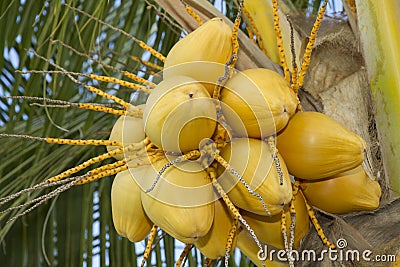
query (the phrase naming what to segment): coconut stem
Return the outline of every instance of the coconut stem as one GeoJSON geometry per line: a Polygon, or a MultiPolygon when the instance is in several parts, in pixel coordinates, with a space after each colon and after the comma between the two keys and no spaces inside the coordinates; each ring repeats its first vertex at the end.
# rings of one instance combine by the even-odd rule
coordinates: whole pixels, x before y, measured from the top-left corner
{"type": "Polygon", "coordinates": [[[249,193],[256,197],[260,200],[263,207],[266,212],[270,217],[271,215],[271,214],[266,205],[264,200],[262,196],[254,191],[251,187],[237,171],[230,166],[228,162],[226,162],[224,158],[217,154],[214,155],[215,159],[228,171],[235,177],[245,186],[249,193]]]}
{"type": "Polygon", "coordinates": [[[318,13],[317,18],[313,26],[306,48],[303,58],[303,62],[301,66],[301,69],[299,74],[298,81],[296,88],[301,88],[303,85],[305,75],[308,68],[310,64],[311,59],[311,55],[316,39],[317,34],[323,18],[324,16],[328,1],[329,0],[324,0],[324,1],[318,13]]]}
{"type": "MultiPolygon", "coordinates": [[[[24,211],[10,218],[6,223],[9,223],[30,212],[39,206],[43,204],[48,200],[56,196],[72,187],[85,178],[91,174],[88,173],[81,176],[76,177],[72,177],[66,184],[59,187],[49,193],[33,199],[23,204],[9,208],[0,212],[0,214],[6,213],[10,211],[24,208],[36,202],[36,204],[24,211]]],[[[23,190],[15,194],[5,198],[3,203],[7,202],[12,199],[16,197],[15,195],[20,195],[26,191],[23,190]]],[[[41,183],[29,189],[25,192],[29,192],[33,190],[45,187],[45,183],[41,183]]]]}
{"type": "Polygon", "coordinates": [[[143,257],[141,264],[141,267],[143,267],[145,264],[147,260],[150,255],[151,250],[152,246],[153,243],[159,226],[153,225],[151,230],[150,233],[146,246],[143,257]]]}
{"type": "Polygon", "coordinates": [[[294,243],[295,233],[296,219],[296,215],[295,204],[294,204],[296,197],[298,193],[299,187],[299,183],[297,180],[294,185],[292,187],[292,199],[290,203],[290,207],[289,209],[291,217],[290,234],[290,239],[289,248],[292,250],[294,243]]]}
{"type": "Polygon", "coordinates": [[[279,177],[281,187],[283,184],[283,175],[280,164],[279,158],[277,155],[277,151],[278,153],[275,143],[275,138],[272,136],[271,136],[267,138],[267,142],[270,148],[271,154],[279,177]]]}
{"type": "MultiPolygon", "coordinates": [[[[320,225],[313,209],[308,203],[306,198],[304,198],[304,201],[306,205],[308,215],[310,218],[319,236],[324,244],[328,247],[332,249],[336,249],[336,246],[330,242],[329,241],[324,232],[322,229],[321,225],[320,225]]],[[[300,185],[300,181],[296,180],[293,185],[293,193],[292,202],[294,201],[295,197],[298,193],[299,190],[301,190],[300,185]]],[[[294,203],[292,208],[292,205],[291,208],[291,212],[294,211],[294,203]]]]}
{"type": "Polygon", "coordinates": [[[292,252],[292,248],[289,245],[287,237],[286,217],[285,211],[286,210],[282,209],[281,214],[281,230],[284,242],[284,246],[287,254],[287,258],[289,262],[289,266],[292,267],[294,266],[293,259],[291,256],[292,252]]]}
{"type": "Polygon", "coordinates": [[[333,249],[337,248],[336,247],[333,243],[330,242],[324,233],[324,232],[317,219],[315,213],[313,209],[308,203],[305,198],[305,203],[307,210],[309,216],[315,228],[323,243],[324,244],[330,248],[333,249]]]}
{"type": "Polygon", "coordinates": [[[294,31],[292,22],[288,14],[287,16],[287,20],[289,24],[290,30],[290,45],[292,57],[292,78],[291,87],[295,94],[296,94],[297,106],[297,111],[303,111],[300,100],[298,94],[298,89],[299,91],[298,84],[298,67],[296,61],[296,52],[295,48],[294,31]]]}
{"type": "Polygon", "coordinates": [[[163,67],[151,62],[147,61],[144,60],[138,57],[134,56],[130,56],[131,59],[140,63],[147,67],[149,67],[159,71],[163,70],[163,67]]]}
{"type": "Polygon", "coordinates": [[[163,62],[165,62],[165,56],[164,56],[156,50],[142,41],[138,39],[132,35],[126,32],[107,23],[101,20],[78,8],[71,6],[67,4],[64,4],[65,6],[74,11],[78,12],[103,25],[109,28],[126,36],[135,42],[139,44],[140,47],[149,52],[154,56],[163,62]]]}
{"type": "Polygon", "coordinates": [[[120,148],[110,152],[94,157],[82,163],[59,174],[50,178],[47,180],[49,183],[53,183],[57,181],[61,180],[67,177],[96,163],[100,162],[104,160],[112,157],[116,155],[121,154],[122,154],[124,149],[120,148]]]}
{"type": "Polygon", "coordinates": [[[195,150],[191,151],[167,163],[161,168],[152,184],[145,192],[145,193],[149,193],[150,192],[154,189],[161,177],[164,172],[170,167],[182,161],[192,159],[190,158],[198,157],[200,156],[200,152],[198,150],[195,150]]]}
{"type": "Polygon", "coordinates": [[[238,210],[231,201],[228,196],[225,192],[222,187],[218,182],[216,178],[216,172],[214,168],[211,167],[206,169],[209,174],[212,182],[213,187],[217,190],[217,192],[219,195],[223,200],[234,217],[236,219],[240,221],[242,225],[246,228],[262,253],[261,256],[265,255],[264,254],[264,251],[261,244],[256,235],[254,231],[244,218],[241,215],[238,210]]]}
{"type": "MultiPolygon", "coordinates": [[[[87,54],[79,51],[69,45],[66,44],[60,40],[54,40],[53,39],[52,44],[58,43],[62,45],[64,47],[70,50],[74,53],[78,55],[86,58],[104,67],[112,70],[118,73],[120,73],[129,78],[133,80],[149,86],[154,88],[155,84],[147,80],[127,71],[123,71],[113,66],[109,65],[98,59],[93,57],[91,57],[87,54]]],[[[74,74],[76,75],[88,77],[90,76],[90,75],[78,73],[74,74]]]]}
{"type": "Polygon", "coordinates": [[[139,150],[144,148],[144,143],[142,142],[138,142],[140,143],[135,143],[128,145],[124,147],[120,147],[107,153],[94,157],[84,162],[79,165],[65,171],[47,180],[51,183],[60,180],[67,177],[96,163],[112,157],[116,155],[122,154],[125,152],[139,151],[139,150]]]}
{"type": "Polygon", "coordinates": [[[296,217],[296,215],[294,203],[295,196],[293,196],[290,205],[290,211],[291,223],[289,229],[289,233],[290,237],[288,249],[289,249],[288,260],[289,258],[289,264],[292,266],[294,266],[292,254],[295,236],[296,217]]]}
{"type": "Polygon", "coordinates": [[[28,135],[10,134],[0,134],[0,138],[6,137],[11,138],[17,138],[28,139],[38,141],[42,141],[46,142],[50,144],[59,144],[76,145],[80,145],[84,146],[89,145],[100,146],[104,145],[105,146],[117,146],[121,147],[122,143],[117,141],[105,140],[93,140],[95,139],[83,140],[66,139],[58,138],[49,138],[51,137],[45,138],[32,136],[28,135]]]}
{"type": "Polygon", "coordinates": [[[180,255],[180,256],[175,266],[178,267],[183,266],[184,264],[184,260],[186,259],[189,252],[193,247],[193,244],[186,244],[185,248],[184,249],[180,255]]]}
{"type": "Polygon", "coordinates": [[[292,87],[297,95],[297,90],[294,89],[297,85],[298,73],[298,69],[296,61],[297,56],[296,55],[295,45],[294,34],[294,30],[292,22],[289,16],[288,14],[286,17],[289,24],[290,32],[290,47],[292,58],[292,87]]]}
{"type": "MultiPolygon", "coordinates": [[[[295,238],[294,234],[296,222],[296,215],[295,211],[293,214],[292,212],[290,213],[291,217],[291,222],[289,230],[290,230],[290,237],[289,248],[290,252],[292,251],[294,243],[294,238],[295,238]]],[[[294,203],[293,206],[294,208],[294,203]]]]}
{"type": "Polygon", "coordinates": [[[126,164],[126,160],[122,160],[111,164],[104,165],[101,167],[97,168],[92,171],[90,171],[90,175],[80,180],[75,184],[80,185],[94,181],[105,177],[114,175],[118,173],[126,170],[129,168],[126,164]]]}
{"type": "Polygon", "coordinates": [[[238,218],[234,218],[234,219],[231,226],[230,232],[229,232],[225,250],[225,266],[228,266],[228,262],[230,255],[232,251],[233,240],[234,240],[238,227],[238,218]]]}
{"type": "MultiPolygon", "coordinates": [[[[49,98],[40,97],[20,96],[7,96],[4,98],[20,99],[35,100],[53,103],[57,105],[52,105],[36,103],[30,104],[33,106],[46,107],[59,108],[78,107],[76,108],[86,109],[108,113],[120,116],[125,115],[134,117],[141,118],[144,112],[139,108],[130,105],[128,109],[124,107],[117,105],[117,108],[114,108],[116,105],[93,103],[74,103],[66,101],[49,99],[49,98]]],[[[117,83],[118,84],[123,84],[127,87],[132,88],[136,90],[141,90],[150,93],[150,90],[143,86],[136,84],[105,76],[89,75],[78,73],[73,72],[57,71],[46,71],[32,70],[30,71],[15,71],[22,74],[33,73],[42,73],[46,74],[59,73],[64,75],[68,74],[71,75],[89,77],[103,77],[98,79],[100,80],[117,83]]]]}
{"type": "MultiPolygon", "coordinates": [[[[35,190],[55,185],[64,184],[49,193],[33,199],[23,204],[13,207],[7,209],[0,212],[0,214],[6,213],[10,211],[24,208],[34,203],[37,203],[21,213],[18,214],[8,220],[7,223],[8,223],[28,213],[48,200],[56,196],[70,188],[76,185],[80,185],[118,173],[128,169],[129,168],[126,164],[126,160],[124,159],[119,161],[96,168],[88,172],[84,175],[75,177],[71,177],[62,181],[61,179],[64,178],[59,175],[51,178],[43,182],[26,189],[20,191],[14,194],[0,199],[0,205],[4,204],[17,197],[24,193],[28,193],[35,190]]],[[[68,173],[68,176],[77,171],[73,168],[63,173],[68,173]]]]}
{"type": "Polygon", "coordinates": [[[176,164],[177,163],[182,161],[182,159],[183,158],[179,157],[175,159],[174,160],[169,162],[164,165],[158,173],[153,183],[145,192],[145,193],[149,193],[150,192],[154,189],[162,175],[168,168],[176,164]]]}
{"type": "Polygon", "coordinates": [[[100,146],[116,146],[121,147],[123,146],[122,142],[109,140],[95,140],[91,139],[87,140],[80,140],[56,138],[47,137],[46,139],[45,137],[45,141],[50,144],[73,145],[85,146],[89,145],[100,146]]]}
{"type": "Polygon", "coordinates": [[[277,40],[277,43],[281,65],[284,71],[284,75],[286,80],[290,83],[290,74],[289,69],[286,62],[285,54],[283,46],[283,40],[281,31],[279,23],[278,7],[278,3],[277,0],[272,0],[273,12],[274,27],[277,40]]]}
{"type": "Polygon", "coordinates": [[[213,261],[213,259],[207,258],[206,258],[204,263],[203,266],[204,267],[210,267],[213,261]]]}
{"type": "Polygon", "coordinates": [[[113,101],[121,105],[126,109],[127,109],[131,108],[131,104],[117,97],[104,92],[99,89],[94,87],[86,84],[78,80],[68,73],[69,72],[57,64],[40,55],[34,50],[30,49],[32,50],[28,50],[31,52],[37,57],[43,60],[51,65],[56,68],[64,72],[65,72],[66,76],[76,84],[81,85],[88,89],[90,91],[102,97],[113,101]]]}
{"type": "MultiPolygon", "coordinates": [[[[79,108],[84,109],[92,110],[101,112],[108,113],[120,116],[126,115],[126,111],[124,110],[119,110],[106,107],[102,106],[95,105],[83,103],[79,103],[78,106],[79,108]]],[[[137,117],[139,116],[135,116],[133,117],[137,117]]]]}
{"type": "Polygon", "coordinates": [[[236,57],[234,57],[232,62],[230,66],[232,68],[234,68],[236,64],[237,60],[238,57],[237,57],[239,49],[238,35],[239,29],[241,23],[241,19],[243,4],[244,0],[239,0],[237,1],[238,5],[238,9],[234,23],[233,27],[232,36],[232,48],[233,46],[232,52],[232,56],[235,56],[236,54],[236,57]]]}
{"type": "MultiPolygon", "coordinates": [[[[64,184],[71,181],[76,179],[76,177],[70,177],[70,178],[55,182],[51,183],[46,180],[46,181],[40,183],[28,188],[26,188],[18,192],[8,196],[1,198],[0,199],[0,206],[8,202],[25,193],[28,193],[37,190],[49,187],[51,186],[64,184]]],[[[4,213],[2,212],[0,212],[0,213],[4,213]]]]}
{"type": "MultiPolygon", "coordinates": [[[[235,54],[234,53],[226,63],[225,62],[224,68],[224,72],[223,76],[219,77],[217,81],[217,83],[214,88],[212,98],[218,100],[220,96],[220,92],[222,89],[224,85],[228,80],[230,76],[231,70],[233,68],[232,65],[235,60],[237,60],[238,56],[235,54]]],[[[217,100],[219,108],[220,110],[220,104],[217,100]]]]}
{"type": "Polygon", "coordinates": [[[191,17],[195,19],[198,24],[198,26],[200,26],[204,23],[203,22],[199,15],[194,11],[190,5],[185,2],[186,1],[181,0],[181,2],[185,7],[186,11],[191,17]]]}
{"type": "MultiPolygon", "coordinates": [[[[142,91],[146,93],[150,93],[152,91],[146,87],[145,86],[126,81],[112,77],[96,75],[94,74],[90,74],[89,77],[98,81],[113,83],[125,87],[139,91],[142,91]]],[[[139,82],[143,83],[145,82],[149,83],[148,81],[142,78],[136,76],[134,79],[139,82]]],[[[155,87],[155,84],[151,83],[150,84],[151,87],[155,87]]]]}
{"type": "Polygon", "coordinates": [[[241,22],[241,17],[243,5],[243,0],[239,0],[238,3],[238,9],[234,23],[233,27],[231,40],[233,49],[232,50],[232,54],[227,63],[226,61],[224,75],[219,78],[216,85],[215,85],[212,97],[215,99],[219,99],[221,89],[222,89],[223,85],[222,83],[227,81],[229,77],[230,70],[235,68],[236,63],[238,58],[239,44],[238,37],[239,29],[241,22]]]}

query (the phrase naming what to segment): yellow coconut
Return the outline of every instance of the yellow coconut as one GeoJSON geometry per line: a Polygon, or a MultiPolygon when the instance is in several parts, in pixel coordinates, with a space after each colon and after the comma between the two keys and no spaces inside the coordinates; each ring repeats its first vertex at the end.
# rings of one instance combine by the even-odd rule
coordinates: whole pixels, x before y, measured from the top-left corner
{"type": "MultiPolygon", "coordinates": [[[[229,210],[226,206],[223,200],[220,199],[215,202],[214,215],[214,219],[213,224],[209,232],[204,236],[199,238],[194,244],[200,251],[203,255],[210,259],[214,259],[225,256],[226,245],[233,221],[234,221],[231,214],[229,210]]],[[[237,236],[236,233],[233,239],[232,238],[233,243],[231,249],[232,252],[236,246],[236,242],[237,236]]]]}
{"type": "MultiPolygon", "coordinates": [[[[114,125],[110,134],[109,140],[121,142],[125,145],[136,143],[140,142],[140,141],[144,140],[145,136],[143,120],[142,118],[136,118],[136,117],[121,115],[116,121],[114,125]]],[[[129,156],[132,154],[129,153],[125,154],[119,154],[113,157],[118,160],[122,160],[125,156],[129,156]]],[[[115,146],[107,146],[107,151],[109,152],[113,150],[119,148],[115,146]]],[[[138,107],[143,109],[145,105],[139,105],[138,107]]]]}
{"type": "Polygon", "coordinates": [[[296,177],[309,180],[326,178],[351,169],[361,164],[364,158],[365,142],[360,136],[349,130],[333,119],[326,115],[316,112],[298,112],[292,117],[284,131],[278,135],[277,142],[277,147],[285,161],[290,173],[296,177]]]}
{"type": "MultiPolygon", "coordinates": [[[[281,213],[273,216],[263,216],[245,211],[241,211],[242,215],[255,232],[256,235],[261,242],[268,244],[280,249],[285,249],[282,231],[281,230],[281,213]]],[[[310,226],[310,222],[303,194],[299,191],[295,198],[294,204],[296,213],[293,248],[298,248],[303,237],[309,232],[310,226]]],[[[291,223],[291,217],[288,204],[284,208],[286,216],[287,236],[288,243],[290,239],[290,232],[289,228],[291,223]]]]}
{"type": "Polygon", "coordinates": [[[163,79],[168,79],[174,76],[181,76],[179,75],[189,76],[197,80],[204,82],[210,94],[212,94],[215,82],[224,74],[224,69],[223,65],[229,60],[232,52],[232,43],[231,45],[232,32],[231,28],[224,22],[222,18],[213,18],[202,25],[175,44],[168,53],[164,66],[163,75],[163,79]],[[207,85],[208,82],[212,84],[207,85]]]}
{"type": "Polygon", "coordinates": [[[175,76],[180,75],[188,76],[193,78],[200,82],[207,90],[211,97],[215,87],[219,79],[225,75],[225,66],[224,64],[208,61],[193,61],[189,62],[180,64],[167,68],[164,68],[163,73],[164,79],[171,79],[175,76]]]}
{"type": "MultiPolygon", "coordinates": [[[[254,191],[262,197],[268,210],[272,215],[280,213],[284,205],[290,202],[292,195],[292,189],[290,177],[282,157],[278,154],[282,176],[282,186],[280,183],[280,177],[269,147],[267,143],[261,140],[248,138],[232,139],[230,144],[225,147],[221,152],[221,156],[228,162],[233,169],[239,173],[251,188],[254,191]]],[[[261,215],[267,215],[262,203],[258,197],[251,194],[245,186],[234,176],[228,171],[224,171],[223,167],[219,167],[219,173],[222,173],[218,180],[234,204],[242,209],[261,215]]]]}
{"type": "MultiPolygon", "coordinates": [[[[166,169],[161,178],[151,192],[147,193],[142,190],[142,204],[147,215],[156,225],[175,238],[185,243],[193,243],[201,237],[206,235],[209,231],[212,225],[214,216],[214,196],[213,189],[206,172],[200,168],[199,163],[186,161],[170,167],[166,169]]],[[[146,189],[154,180],[156,175],[168,161],[164,159],[153,164],[154,170],[153,174],[146,177],[148,182],[146,189]]]]}
{"type": "Polygon", "coordinates": [[[243,137],[260,138],[270,136],[283,129],[296,110],[297,104],[297,99],[288,82],[282,76],[271,70],[260,68],[244,70],[236,74],[227,82],[221,92],[222,110],[228,124],[232,128],[234,135],[243,137]]]}
{"type": "Polygon", "coordinates": [[[381,188],[378,182],[369,178],[362,166],[359,166],[351,170],[341,173],[329,178],[312,181],[304,181],[301,183],[301,187],[309,203],[310,204],[327,212],[336,214],[340,214],[358,211],[367,211],[376,209],[379,205],[381,194],[381,188]]]}
{"type": "Polygon", "coordinates": [[[132,242],[137,242],[143,240],[149,233],[153,224],[149,218],[146,215],[142,206],[141,199],[141,190],[129,171],[123,171],[116,175],[113,182],[111,192],[111,201],[112,215],[114,226],[118,234],[129,239],[132,242]]]}
{"type": "Polygon", "coordinates": [[[170,79],[162,81],[152,91],[147,101],[146,106],[143,112],[144,124],[146,134],[154,144],[166,151],[179,152],[185,152],[199,148],[200,141],[206,138],[210,138],[214,132],[216,125],[216,108],[214,103],[204,86],[189,77],[183,76],[177,76],[170,79]]]}

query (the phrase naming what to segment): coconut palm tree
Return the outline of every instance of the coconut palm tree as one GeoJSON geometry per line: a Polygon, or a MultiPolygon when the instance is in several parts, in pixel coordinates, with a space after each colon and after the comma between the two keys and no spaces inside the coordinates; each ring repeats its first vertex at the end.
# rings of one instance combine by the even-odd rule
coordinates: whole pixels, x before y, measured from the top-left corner
{"type": "MultiPolygon", "coordinates": [[[[197,25],[191,16],[186,14],[182,3],[176,0],[136,1],[10,1],[2,1],[0,8],[0,51],[4,51],[0,66],[0,133],[76,139],[107,139],[117,116],[78,108],[76,103],[99,103],[114,107],[112,103],[87,90],[82,84],[95,85],[105,91],[136,104],[145,102],[146,95],[127,90],[117,85],[93,81],[84,75],[92,73],[119,78],[124,74],[117,70],[126,70],[148,79],[156,69],[143,64],[143,60],[161,65],[160,60],[141,48],[136,40],[142,40],[165,56],[184,31],[192,31],[197,25]],[[60,64],[76,81],[72,81],[66,73],[57,73],[52,63],[60,64]],[[89,16],[79,12],[75,8],[86,11],[89,16]],[[26,98],[6,98],[10,96],[23,96],[26,98]],[[97,18],[109,24],[102,24],[97,18]],[[83,74],[78,76],[71,72],[83,74]]],[[[373,174],[378,175],[383,190],[382,207],[376,211],[337,216],[319,211],[318,217],[329,238],[334,241],[343,237],[349,242],[348,247],[361,250],[374,248],[374,254],[394,254],[400,249],[399,206],[397,199],[392,203],[392,193],[400,190],[390,186],[389,177],[395,186],[395,162],[386,151],[395,143],[392,128],[384,128],[384,118],[377,119],[371,105],[381,109],[380,103],[373,104],[378,90],[370,92],[368,81],[372,74],[365,72],[365,63],[369,68],[370,60],[362,48],[369,36],[361,35],[357,25],[365,25],[362,15],[369,10],[373,13],[374,9],[358,2],[359,11],[353,1],[344,1],[345,11],[340,14],[330,13],[321,29],[313,52],[311,65],[299,94],[304,109],[323,112],[335,118],[364,137],[369,143],[368,157],[373,174]],[[379,137],[385,136],[384,143],[379,137]]],[[[51,198],[53,188],[42,188],[17,197],[1,206],[1,210],[13,207],[20,207],[6,214],[0,214],[0,259],[3,266],[137,266],[143,256],[146,241],[134,244],[119,236],[114,229],[111,214],[110,194],[113,177],[109,177],[74,188],[60,187],[51,198]],[[28,206],[19,206],[44,194],[49,196],[31,213],[28,206]],[[27,213],[14,220],[19,212],[27,213]]],[[[0,139],[2,156],[0,166],[0,197],[5,197],[43,181],[106,151],[104,147],[47,144],[41,141],[8,137],[0,139]]],[[[322,1],[293,1],[281,1],[283,12],[290,15],[294,27],[301,41],[306,40],[311,29],[317,11],[322,1]]],[[[185,245],[159,231],[147,266],[173,266],[185,245]]],[[[281,71],[280,66],[264,55],[259,47],[252,43],[243,27],[240,50],[244,59],[241,68],[261,66],[281,71]]],[[[232,22],[238,9],[235,1],[187,1],[204,19],[218,15],[218,9],[232,22]]],[[[304,239],[301,249],[323,250],[323,245],[313,229],[304,239]]],[[[237,249],[229,261],[229,266],[250,266],[254,264],[237,249]]],[[[197,250],[192,249],[187,258],[188,266],[201,266],[205,260],[197,250]]],[[[100,164],[114,162],[108,158],[100,164]]],[[[213,265],[224,264],[221,260],[213,265]]]]}

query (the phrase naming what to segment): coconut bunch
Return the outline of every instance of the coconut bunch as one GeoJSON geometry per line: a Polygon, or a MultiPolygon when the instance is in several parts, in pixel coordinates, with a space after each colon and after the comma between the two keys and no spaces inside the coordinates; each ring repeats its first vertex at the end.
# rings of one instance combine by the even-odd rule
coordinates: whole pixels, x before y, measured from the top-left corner
{"type": "MultiPolygon", "coordinates": [[[[260,68],[235,71],[227,65],[232,55],[232,30],[221,18],[213,18],[175,44],[166,57],[162,81],[153,88],[143,109],[143,118],[122,116],[114,126],[110,139],[127,144],[148,140],[146,148],[150,146],[163,152],[162,156],[153,157],[149,155],[147,164],[136,164],[127,171],[118,174],[114,181],[112,193],[113,220],[118,233],[134,242],[140,241],[149,234],[151,225],[156,225],[171,236],[187,244],[194,244],[209,260],[225,256],[236,247],[238,234],[250,229],[254,231],[253,239],[278,248],[297,247],[310,228],[310,221],[306,203],[332,213],[345,213],[354,211],[375,209],[379,205],[380,191],[379,184],[368,176],[361,165],[364,159],[365,143],[363,139],[324,114],[313,112],[296,112],[298,104],[297,96],[284,78],[271,70],[260,68]],[[300,182],[300,190],[293,186],[294,180],[291,175],[300,182]],[[291,225],[293,229],[286,231],[285,225],[291,225]]],[[[249,251],[255,245],[239,242],[241,251],[249,251]]],[[[128,162],[136,156],[128,151],[123,155],[128,162]]]]}
{"type": "MultiPolygon", "coordinates": [[[[232,31],[221,19],[217,18],[207,22],[176,44],[167,55],[162,81],[154,88],[147,101],[144,111],[145,131],[150,140],[165,151],[174,154],[180,153],[184,154],[196,149],[210,158],[214,152],[220,157],[205,167],[199,160],[199,167],[205,169],[215,166],[218,182],[237,209],[242,209],[263,216],[280,215],[282,208],[292,200],[292,189],[289,173],[281,157],[267,139],[276,133],[276,127],[283,128],[294,113],[297,105],[296,98],[289,85],[283,78],[274,72],[266,69],[256,69],[239,72],[226,73],[225,64],[229,61],[232,51],[231,45],[232,31]],[[217,135],[227,137],[218,151],[207,151],[202,142],[209,139],[218,144],[217,135]],[[215,88],[221,77],[230,77],[220,92],[220,99],[213,98],[215,88]],[[190,46],[192,53],[184,53],[190,46]],[[224,125],[221,130],[218,126],[224,125]]],[[[219,199],[220,195],[214,193],[211,200],[214,205],[214,219],[208,233],[202,237],[198,232],[197,240],[179,239],[185,241],[194,241],[194,245],[208,258],[214,259],[225,255],[228,242],[231,249],[235,247],[236,233],[230,232],[236,221],[230,209],[220,207],[224,203],[219,199]]],[[[153,216],[154,222],[162,228],[167,229],[165,224],[153,216]]],[[[149,215],[155,211],[145,208],[149,215]]]]}

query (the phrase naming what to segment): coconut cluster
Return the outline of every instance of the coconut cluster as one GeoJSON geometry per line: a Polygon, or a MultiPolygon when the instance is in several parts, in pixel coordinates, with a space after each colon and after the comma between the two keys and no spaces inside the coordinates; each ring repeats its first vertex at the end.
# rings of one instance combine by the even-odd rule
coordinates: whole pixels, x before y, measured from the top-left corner
{"type": "Polygon", "coordinates": [[[227,72],[226,64],[232,55],[232,29],[219,17],[208,21],[178,42],[167,55],[162,80],[151,92],[143,109],[143,118],[121,117],[114,126],[110,139],[126,144],[139,142],[147,137],[153,145],[166,153],[154,163],[122,172],[115,177],[111,193],[113,221],[117,232],[133,242],[141,241],[148,235],[153,224],[180,241],[195,245],[207,258],[214,259],[225,255],[227,242],[230,237],[232,250],[236,245],[245,253],[249,253],[254,244],[244,241],[249,237],[239,225],[231,237],[231,226],[237,224],[233,214],[211,183],[210,170],[214,170],[218,182],[261,242],[284,250],[285,239],[281,232],[281,215],[286,214],[286,225],[291,223],[289,204],[293,200],[296,216],[293,246],[298,247],[301,240],[309,231],[310,223],[305,201],[330,213],[344,213],[362,210],[371,210],[378,207],[381,191],[378,183],[369,177],[361,165],[364,159],[365,143],[363,139],[326,115],[315,112],[297,112],[297,97],[290,85],[283,77],[273,71],[261,68],[227,72]],[[195,160],[175,161],[178,157],[195,150],[200,151],[203,156],[195,160]],[[226,78],[217,100],[213,97],[216,84],[220,84],[221,77],[226,78]],[[300,181],[300,190],[293,190],[294,180],[300,181]],[[217,161],[216,154],[224,160],[217,161]]]}

